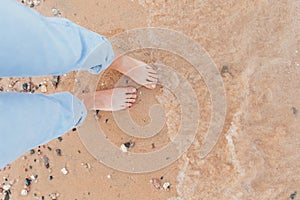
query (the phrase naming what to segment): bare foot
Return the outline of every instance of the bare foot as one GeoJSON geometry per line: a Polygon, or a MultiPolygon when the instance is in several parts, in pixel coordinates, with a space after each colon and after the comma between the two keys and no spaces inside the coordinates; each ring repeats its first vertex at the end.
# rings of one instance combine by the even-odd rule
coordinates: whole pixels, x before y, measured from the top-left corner
{"type": "Polygon", "coordinates": [[[129,77],[137,83],[146,87],[146,88],[153,89],[156,87],[158,77],[157,73],[152,67],[141,61],[135,59],[128,56],[123,56],[112,63],[111,68],[112,68],[120,72],[129,77]]]}
{"type": "Polygon", "coordinates": [[[136,93],[136,89],[132,87],[127,87],[123,88],[116,88],[107,90],[97,91],[92,95],[91,94],[87,95],[85,95],[81,98],[85,104],[87,108],[98,110],[109,111],[115,111],[125,109],[132,106],[132,105],[135,101],[137,96],[136,93]],[[94,104],[93,102],[94,99],[94,104]]]}

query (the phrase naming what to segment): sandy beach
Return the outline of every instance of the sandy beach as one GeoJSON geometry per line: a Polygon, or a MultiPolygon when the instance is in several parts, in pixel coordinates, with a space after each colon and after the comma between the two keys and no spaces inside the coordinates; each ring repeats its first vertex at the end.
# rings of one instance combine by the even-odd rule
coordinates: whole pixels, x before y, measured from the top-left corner
{"type": "MultiPolygon", "coordinates": [[[[132,53],[133,56],[149,63],[159,63],[169,66],[191,84],[199,107],[199,122],[195,138],[191,146],[178,160],[159,170],[145,173],[130,173],[119,171],[100,162],[87,150],[80,138],[81,134],[89,134],[79,128],[71,130],[60,138],[55,139],[26,153],[0,172],[0,199],[11,200],[55,199],[60,200],[198,200],[216,199],[221,200],[287,200],[291,199],[300,200],[300,117],[298,111],[300,107],[300,22],[300,2],[296,0],[262,0],[248,1],[230,0],[226,1],[216,0],[120,0],[116,1],[102,0],[45,0],[31,7],[47,17],[64,17],[80,25],[109,38],[128,30],[147,27],[159,27],[177,31],[192,39],[203,47],[218,70],[225,89],[226,97],[226,111],[225,122],[216,144],[205,158],[199,156],[212,119],[212,94],[204,77],[197,78],[195,69],[183,58],[161,50],[147,50],[132,53]]],[[[141,126],[145,126],[151,122],[148,111],[153,104],[161,104],[167,119],[159,133],[148,139],[135,138],[124,133],[118,126],[112,113],[100,111],[97,115],[97,123],[107,134],[107,138],[117,146],[132,140],[135,146],[129,148],[129,152],[142,153],[157,151],[168,144],[179,130],[181,109],[177,98],[166,90],[161,84],[154,91],[139,87],[138,100],[129,111],[133,119],[141,126]]],[[[78,82],[76,72],[71,72],[58,77],[6,78],[0,79],[0,91],[16,91],[29,92],[23,84],[30,83],[31,89],[38,93],[49,94],[64,91],[74,92],[74,85],[78,82]],[[35,87],[40,84],[44,87],[35,87]]],[[[100,74],[99,83],[95,83],[97,90],[112,88],[122,75],[110,69],[100,74]]],[[[126,84],[133,84],[130,79],[126,84]]],[[[181,84],[175,81],[171,84],[181,84]]],[[[39,56],[37,52],[32,56],[39,56]]],[[[182,91],[183,97],[186,91],[182,91]]]]}

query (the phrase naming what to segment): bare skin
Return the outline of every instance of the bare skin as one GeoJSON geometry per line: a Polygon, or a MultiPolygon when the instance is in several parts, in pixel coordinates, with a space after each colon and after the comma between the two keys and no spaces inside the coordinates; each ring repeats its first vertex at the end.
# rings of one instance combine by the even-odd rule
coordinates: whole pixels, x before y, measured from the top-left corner
{"type": "MultiPolygon", "coordinates": [[[[84,94],[80,97],[83,101],[88,109],[94,109],[108,111],[115,111],[125,109],[132,106],[135,101],[137,96],[136,93],[136,89],[132,87],[125,87],[123,88],[116,88],[108,90],[98,91],[92,94],[84,94]]],[[[120,72],[129,77],[137,83],[146,87],[150,89],[154,89],[157,83],[157,74],[155,70],[150,66],[142,62],[127,56],[123,56],[116,60],[111,64],[110,68],[114,69],[120,72]]]]}

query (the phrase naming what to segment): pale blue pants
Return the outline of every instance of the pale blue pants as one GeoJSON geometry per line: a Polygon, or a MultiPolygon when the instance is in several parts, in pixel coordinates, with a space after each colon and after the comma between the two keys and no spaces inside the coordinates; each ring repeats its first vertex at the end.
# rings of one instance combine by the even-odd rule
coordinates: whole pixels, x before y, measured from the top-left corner
{"type": "MultiPolygon", "coordinates": [[[[66,19],[60,18],[47,18],[42,16],[37,12],[18,3],[14,0],[2,0],[2,4],[0,7],[0,77],[28,77],[46,75],[60,75],[75,70],[87,70],[91,73],[96,74],[107,68],[112,62],[114,58],[112,47],[108,40],[104,37],[98,34],[83,28],[66,19]]],[[[0,169],[11,162],[30,149],[47,142],[65,133],[72,128],[80,124],[84,119],[86,115],[86,109],[82,102],[70,93],[66,92],[50,95],[10,92],[0,92],[0,169]]]]}

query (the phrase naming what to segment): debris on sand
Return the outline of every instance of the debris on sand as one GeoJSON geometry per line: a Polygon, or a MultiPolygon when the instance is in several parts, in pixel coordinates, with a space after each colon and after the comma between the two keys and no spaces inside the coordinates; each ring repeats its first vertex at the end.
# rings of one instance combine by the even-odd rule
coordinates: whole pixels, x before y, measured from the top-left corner
{"type": "Polygon", "coordinates": [[[28,192],[26,189],[22,189],[21,192],[22,197],[23,196],[27,196],[28,192]]]}
{"type": "Polygon", "coordinates": [[[124,153],[128,152],[127,151],[127,148],[123,143],[120,147],[120,150],[124,153]]]}
{"type": "Polygon", "coordinates": [[[41,158],[45,167],[48,169],[50,166],[49,162],[49,158],[45,155],[44,154],[41,158]]]}
{"type": "Polygon", "coordinates": [[[68,170],[66,168],[62,168],[61,171],[64,175],[67,175],[68,174],[68,170]]]}
{"type": "Polygon", "coordinates": [[[56,16],[61,14],[60,10],[55,8],[53,8],[52,11],[53,15],[56,16]]]}
{"type": "Polygon", "coordinates": [[[62,149],[56,149],[55,151],[57,156],[61,156],[62,155],[61,150],[62,149]]]}
{"type": "Polygon", "coordinates": [[[165,182],[163,185],[163,189],[167,191],[170,190],[170,186],[171,186],[169,182],[165,182]]]}
{"type": "Polygon", "coordinates": [[[124,143],[120,146],[120,150],[125,153],[128,152],[128,149],[133,147],[135,144],[134,142],[130,141],[125,143],[124,143]]]}
{"type": "Polygon", "coordinates": [[[160,179],[156,178],[152,178],[150,181],[155,188],[157,189],[161,189],[162,188],[162,184],[160,179]]]}
{"type": "MultiPolygon", "coordinates": [[[[60,83],[60,76],[53,76],[52,80],[51,81],[52,84],[55,89],[57,88],[59,83],[60,83]]],[[[52,11],[53,13],[53,10],[52,11]]]]}
{"type": "Polygon", "coordinates": [[[168,182],[164,182],[162,185],[162,178],[160,179],[156,178],[152,178],[150,181],[155,188],[159,190],[160,189],[162,189],[166,191],[169,191],[170,189],[171,184],[168,182]]]}

